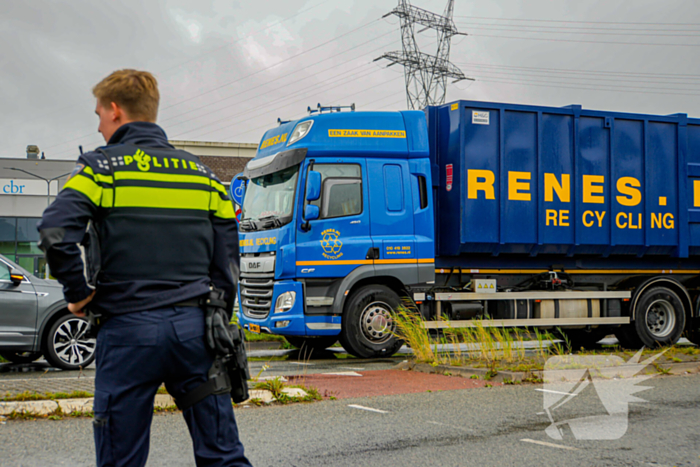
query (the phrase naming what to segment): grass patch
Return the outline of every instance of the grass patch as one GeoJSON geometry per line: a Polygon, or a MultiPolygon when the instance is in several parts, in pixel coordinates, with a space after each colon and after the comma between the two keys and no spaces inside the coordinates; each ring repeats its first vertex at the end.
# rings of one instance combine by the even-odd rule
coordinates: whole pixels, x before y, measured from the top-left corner
{"type": "Polygon", "coordinates": [[[68,393],[61,392],[55,393],[41,393],[26,391],[13,395],[6,394],[0,401],[4,402],[25,401],[52,400],[82,398],[89,398],[93,397],[93,394],[85,391],[75,391],[68,393]]]}
{"type": "MultiPolygon", "coordinates": [[[[442,365],[456,367],[484,368],[488,370],[485,379],[491,379],[500,371],[516,371],[528,373],[539,370],[543,370],[549,358],[555,356],[561,357],[561,363],[567,365],[570,343],[559,336],[566,335],[558,328],[555,333],[533,329],[504,328],[485,326],[477,320],[471,328],[453,328],[445,318],[440,321],[444,326],[436,337],[431,337],[424,327],[424,322],[420,314],[401,306],[395,318],[397,328],[396,333],[413,351],[413,358],[418,362],[435,366],[442,365]],[[535,341],[535,347],[525,350],[524,341],[535,341]]],[[[641,360],[664,351],[656,363],[674,363],[697,362],[700,357],[700,347],[681,345],[669,347],[649,348],[643,350],[641,360]]],[[[619,357],[626,362],[638,352],[625,350],[617,346],[604,346],[595,350],[582,350],[574,353],[581,356],[589,355],[619,357]]],[[[665,375],[669,372],[657,365],[656,371],[665,375]]],[[[611,366],[619,365],[619,358],[611,359],[611,366]]]]}
{"type": "Polygon", "coordinates": [[[270,342],[274,341],[281,342],[287,342],[283,336],[279,335],[270,334],[262,333],[252,333],[244,329],[245,336],[245,340],[249,342],[270,342]]]}
{"type": "Polygon", "coordinates": [[[266,390],[270,391],[276,400],[282,404],[287,404],[291,402],[309,402],[323,399],[316,388],[307,386],[300,384],[294,384],[292,385],[285,383],[279,376],[268,380],[260,381],[254,384],[254,389],[261,390],[266,390]],[[290,396],[283,391],[286,388],[299,388],[306,392],[306,396],[302,397],[302,398],[290,396]]]}

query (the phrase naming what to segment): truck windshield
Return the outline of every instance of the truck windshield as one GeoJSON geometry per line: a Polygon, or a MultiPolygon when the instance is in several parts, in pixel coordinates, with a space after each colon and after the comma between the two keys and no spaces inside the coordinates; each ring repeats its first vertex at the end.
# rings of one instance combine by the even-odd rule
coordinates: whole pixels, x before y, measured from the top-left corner
{"type": "Polygon", "coordinates": [[[274,173],[251,179],[248,183],[242,208],[242,217],[240,226],[242,230],[260,230],[278,227],[291,221],[299,168],[298,165],[274,173]]]}

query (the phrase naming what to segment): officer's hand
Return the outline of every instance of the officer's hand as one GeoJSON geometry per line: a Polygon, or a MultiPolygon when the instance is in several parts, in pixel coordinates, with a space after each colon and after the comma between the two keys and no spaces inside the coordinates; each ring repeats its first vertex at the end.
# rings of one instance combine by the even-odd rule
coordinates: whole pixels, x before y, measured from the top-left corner
{"type": "Polygon", "coordinates": [[[85,313],[83,309],[93,298],[96,292],[97,291],[93,291],[88,297],[76,303],[68,303],[68,310],[76,316],[81,317],[85,317],[85,313]]]}

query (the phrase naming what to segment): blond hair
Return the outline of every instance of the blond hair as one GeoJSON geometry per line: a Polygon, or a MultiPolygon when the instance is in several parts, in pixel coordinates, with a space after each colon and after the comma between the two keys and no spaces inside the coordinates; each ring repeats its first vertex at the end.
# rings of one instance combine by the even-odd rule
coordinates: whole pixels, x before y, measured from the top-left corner
{"type": "Polygon", "coordinates": [[[115,71],[98,83],[92,90],[93,94],[103,107],[109,107],[112,101],[120,106],[131,120],[155,122],[157,118],[159,99],[159,93],[156,79],[151,73],[132,69],[125,69],[115,71]]]}

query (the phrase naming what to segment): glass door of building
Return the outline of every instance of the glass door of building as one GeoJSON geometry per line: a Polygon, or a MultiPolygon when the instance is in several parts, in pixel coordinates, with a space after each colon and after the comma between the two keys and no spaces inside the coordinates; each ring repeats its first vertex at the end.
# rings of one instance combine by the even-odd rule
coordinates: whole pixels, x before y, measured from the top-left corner
{"type": "Polygon", "coordinates": [[[39,278],[45,279],[49,277],[45,273],[47,273],[46,262],[44,255],[22,255],[18,254],[16,257],[16,261],[20,266],[39,278]]]}

